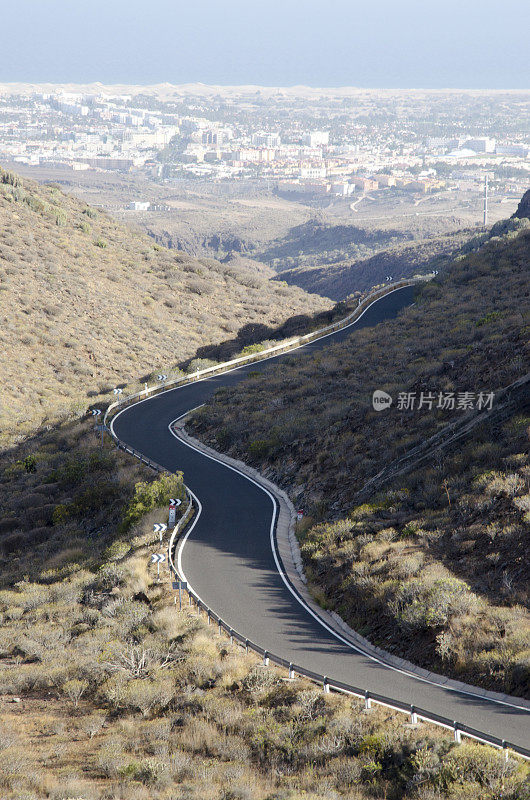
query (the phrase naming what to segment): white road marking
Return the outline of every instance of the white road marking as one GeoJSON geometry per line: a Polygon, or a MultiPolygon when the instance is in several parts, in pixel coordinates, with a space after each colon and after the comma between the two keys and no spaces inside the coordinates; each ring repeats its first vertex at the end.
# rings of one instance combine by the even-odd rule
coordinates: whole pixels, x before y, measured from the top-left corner
{"type": "MultiPolygon", "coordinates": [[[[274,540],[274,525],[276,517],[277,503],[272,494],[265,488],[248,476],[231,466],[211,456],[204,453],[190,444],[178,438],[171,428],[173,424],[204,404],[189,410],[170,422],[168,427],[171,434],[181,442],[205,457],[217,462],[241,475],[264,491],[272,500],[274,507],[273,517],[271,523],[270,535],[273,554],[278,571],[284,583],[291,593],[308,613],[337,639],[362,655],[387,668],[427,684],[489,702],[528,712],[528,708],[505,701],[490,698],[447,685],[438,683],[386,663],[343,638],[308,607],[300,596],[294,591],[283,572],[276,551],[274,540]]],[[[251,365],[245,364],[219,374],[224,375],[244,368],[248,366],[256,366],[264,362],[290,353],[345,330],[357,324],[364,315],[373,305],[397,291],[401,291],[409,286],[397,288],[370,303],[357,318],[347,325],[337,331],[333,331],[309,342],[298,346],[284,353],[274,354],[251,365]]],[[[198,504],[199,511],[192,525],[184,537],[179,546],[177,562],[180,572],[182,566],[181,561],[183,547],[198,521],[203,507],[198,499],[188,486],[188,490],[198,504]]],[[[191,385],[206,381],[219,376],[207,376],[191,384],[185,384],[181,386],[168,389],[168,392],[177,391],[191,385]]],[[[132,406],[126,406],[113,417],[110,424],[111,433],[115,436],[113,425],[119,416],[132,406]]],[[[156,400],[161,394],[139,400],[134,406],[150,401],[156,400]]],[[[205,603],[196,592],[192,589],[200,601],[205,603]]],[[[181,578],[187,580],[182,571],[181,578]]]]}
{"type": "MultiPolygon", "coordinates": [[[[274,533],[278,507],[276,499],[268,489],[235,467],[226,463],[210,454],[205,453],[194,445],[180,438],[172,429],[173,425],[192,411],[184,413],[168,424],[168,431],[182,444],[197,452],[204,457],[216,462],[240,475],[258,487],[269,496],[273,503],[274,509],[270,529],[270,543],[277,569],[285,585],[292,595],[298,602],[315,620],[338,640],[353,650],[384,667],[424,683],[443,689],[470,696],[476,699],[495,703],[528,712],[528,708],[505,701],[484,696],[425,678],[401,668],[394,666],[371,654],[344,638],[332,628],[310,608],[291,585],[282,568],[275,544],[274,533]]],[[[187,540],[199,519],[202,509],[202,505],[194,493],[187,487],[198,504],[199,512],[193,524],[178,546],[177,564],[182,580],[186,581],[200,601],[207,605],[193,588],[182,568],[182,551],[187,540]]]]}

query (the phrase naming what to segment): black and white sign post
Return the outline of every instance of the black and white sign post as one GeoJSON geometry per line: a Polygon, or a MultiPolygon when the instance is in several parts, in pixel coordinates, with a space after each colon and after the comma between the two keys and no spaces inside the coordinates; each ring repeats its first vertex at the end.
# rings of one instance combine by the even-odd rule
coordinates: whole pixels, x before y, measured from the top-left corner
{"type": "MultiPolygon", "coordinates": [[[[103,447],[103,442],[105,427],[105,425],[100,424],[96,424],[96,430],[99,430],[101,433],[101,447],[103,447]]],[[[89,413],[97,420],[101,413],[101,409],[91,409],[89,413]]]]}
{"type": "MultiPolygon", "coordinates": [[[[187,582],[185,581],[178,580],[173,582],[173,589],[178,589],[179,593],[179,610],[182,610],[182,589],[187,590],[187,582]]],[[[175,602],[176,604],[176,597],[175,602]]]]}
{"type": "Polygon", "coordinates": [[[151,562],[157,564],[157,581],[160,582],[160,562],[161,564],[165,560],[166,556],[162,553],[156,553],[158,554],[153,554],[151,557],[151,562]]]}
{"type": "Polygon", "coordinates": [[[153,529],[155,533],[159,533],[160,543],[161,545],[162,543],[163,533],[165,532],[167,528],[166,524],[161,523],[159,524],[155,524],[153,525],[153,529]]]}
{"type": "Polygon", "coordinates": [[[174,527],[176,522],[176,508],[181,505],[181,499],[170,499],[169,502],[169,522],[168,520],[169,527],[174,527]]]}

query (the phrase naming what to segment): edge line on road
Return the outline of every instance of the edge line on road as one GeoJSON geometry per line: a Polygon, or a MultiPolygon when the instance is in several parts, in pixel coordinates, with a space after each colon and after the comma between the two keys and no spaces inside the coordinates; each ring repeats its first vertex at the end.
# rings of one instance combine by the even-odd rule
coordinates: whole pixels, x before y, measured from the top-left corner
{"type": "MultiPolygon", "coordinates": [[[[528,708],[501,700],[488,697],[427,679],[416,674],[387,663],[365,651],[360,647],[345,639],[312,610],[294,588],[282,569],[276,550],[274,533],[277,508],[277,501],[267,489],[249,476],[221,460],[203,452],[198,448],[179,438],[172,429],[172,425],[201,406],[197,406],[185,412],[169,423],[168,430],[179,441],[205,457],[214,461],[241,475],[267,493],[273,502],[274,511],[270,532],[271,547],[278,571],[285,585],[296,600],[311,616],[335,638],[348,646],[352,650],[389,669],[424,683],[490,703],[528,712],[528,708]]],[[[251,362],[254,366],[296,351],[348,329],[358,323],[369,309],[378,302],[394,293],[409,288],[412,284],[396,288],[379,298],[375,299],[363,310],[361,314],[344,327],[321,336],[309,342],[301,344],[283,353],[274,354],[256,362],[251,362]]],[[[159,398],[163,394],[182,389],[188,386],[214,379],[216,375],[202,378],[192,384],[185,384],[145,398],[123,408],[114,415],[110,422],[110,429],[112,436],[118,439],[114,431],[114,423],[121,414],[142,403],[159,398]]],[[[199,519],[202,506],[197,496],[187,487],[198,504],[199,512],[178,547],[177,563],[181,569],[182,552],[184,545],[199,519]]],[[[244,364],[218,374],[223,375],[243,369],[251,364],[244,364]]],[[[197,597],[201,599],[197,593],[193,590],[197,597]]],[[[181,578],[185,579],[184,573],[181,578]]]]}
{"type": "Polygon", "coordinates": [[[128,410],[145,402],[155,400],[162,395],[177,391],[202,382],[206,382],[214,379],[251,366],[257,366],[267,361],[282,357],[298,350],[309,346],[324,339],[346,330],[357,324],[371,307],[395,292],[402,291],[415,285],[413,282],[404,286],[399,287],[375,299],[363,310],[361,314],[345,326],[304,343],[298,345],[283,352],[274,354],[247,364],[242,364],[217,374],[203,377],[198,380],[162,390],[156,394],[138,400],[134,403],[125,406],[112,417],[109,426],[112,436],[118,438],[114,431],[113,425],[116,419],[123,413],[128,410]]]}
{"type": "MultiPolygon", "coordinates": [[[[284,572],[281,561],[277,553],[275,532],[278,508],[278,502],[272,493],[257,481],[237,468],[210,454],[204,452],[194,445],[178,436],[172,428],[174,424],[190,414],[191,410],[184,413],[169,423],[168,430],[175,439],[204,457],[213,461],[240,475],[255,485],[270,497],[273,503],[273,512],[270,529],[270,543],[277,569],[286,587],[301,606],[325,629],[339,641],[358,653],[386,668],[437,688],[468,696],[477,700],[500,705],[528,712],[528,708],[501,700],[481,695],[434,681],[388,663],[364,650],[343,637],[326,623],[319,615],[310,608],[292,585],[289,579],[284,572]]],[[[182,552],[186,542],[199,518],[202,505],[196,496],[188,487],[190,492],[199,504],[199,513],[194,522],[178,546],[177,563],[182,579],[188,581],[182,569],[182,552]]],[[[196,591],[192,588],[195,595],[204,603],[196,591]]]]}

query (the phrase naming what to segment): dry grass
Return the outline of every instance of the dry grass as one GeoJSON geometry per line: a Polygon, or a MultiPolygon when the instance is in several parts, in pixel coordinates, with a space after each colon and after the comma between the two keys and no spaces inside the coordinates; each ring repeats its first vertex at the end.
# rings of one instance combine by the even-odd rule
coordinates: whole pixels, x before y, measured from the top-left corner
{"type": "Polygon", "coordinates": [[[161,370],[167,372],[192,356],[201,345],[219,343],[251,322],[276,327],[293,315],[329,308],[329,302],[298,289],[293,290],[209,259],[198,260],[155,244],[148,236],[128,230],[103,212],[89,207],[52,186],[40,186],[0,170],[0,297],[2,309],[0,345],[6,357],[1,361],[2,396],[0,400],[1,445],[36,428],[49,416],[87,408],[87,393],[95,400],[118,384],[126,384],[161,370]]]}
{"type": "Polygon", "coordinates": [[[504,785],[504,798],[520,799],[526,772],[516,761],[471,745],[454,746],[448,733],[430,726],[407,727],[404,717],[380,708],[365,714],[361,703],[342,695],[327,695],[305,680],[288,680],[284,670],[262,666],[257,657],[242,651],[187,607],[178,612],[168,582],[159,583],[148,558],[156,545],[151,523],[160,510],[147,514],[123,535],[121,522],[139,494],[133,484],[155,478],[116,450],[99,448],[89,423],[67,423],[26,443],[0,462],[0,499],[5,531],[0,533],[0,543],[11,550],[2,562],[3,589],[0,593],[0,796],[6,800],[191,800],[322,800],[413,797],[428,800],[431,796],[496,798],[504,785]],[[44,500],[52,507],[51,520],[41,526],[47,533],[40,543],[31,541],[32,526],[21,500],[30,497],[33,510],[44,500]],[[119,496],[104,493],[97,512],[79,504],[88,484],[102,487],[118,481],[119,496]],[[68,504],[87,509],[72,520],[53,517],[53,510],[68,504]],[[18,528],[5,523],[16,518],[18,528]]]}
{"type": "Polygon", "coordinates": [[[318,601],[334,609],[377,643],[426,666],[499,690],[527,693],[529,643],[527,578],[525,568],[528,531],[528,418],[515,414],[504,425],[479,431],[451,457],[437,458],[364,507],[356,508],[355,493],[387,464],[457,418],[459,411],[399,410],[395,404],[382,414],[372,411],[371,394],[376,389],[386,389],[396,401],[399,392],[431,392],[496,391],[526,373],[528,361],[528,261],[530,234],[525,230],[492,240],[480,250],[454,263],[444,276],[419,290],[414,307],[375,329],[354,330],[350,338],[311,356],[294,356],[239,385],[236,390],[224,390],[194,416],[193,430],[215,447],[248,461],[286,488],[308,517],[300,531],[308,569],[318,601]],[[490,624],[497,614],[504,623],[490,624]]]}

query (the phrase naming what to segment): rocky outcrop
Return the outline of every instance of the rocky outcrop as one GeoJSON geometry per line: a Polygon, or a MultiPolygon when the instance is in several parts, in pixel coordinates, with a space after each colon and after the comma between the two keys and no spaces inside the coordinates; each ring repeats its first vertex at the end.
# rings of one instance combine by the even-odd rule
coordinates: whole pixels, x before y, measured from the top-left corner
{"type": "Polygon", "coordinates": [[[525,218],[530,219],[530,189],[525,192],[519,204],[517,209],[513,215],[513,217],[518,218],[525,218]]]}

